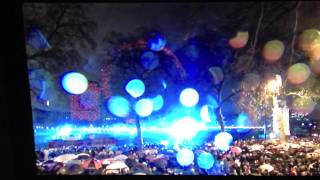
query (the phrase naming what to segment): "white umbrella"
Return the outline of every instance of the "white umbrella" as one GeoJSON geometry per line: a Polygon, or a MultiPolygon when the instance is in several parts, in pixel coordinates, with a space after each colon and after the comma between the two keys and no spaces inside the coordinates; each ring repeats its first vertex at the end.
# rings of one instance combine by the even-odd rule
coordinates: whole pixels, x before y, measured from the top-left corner
{"type": "Polygon", "coordinates": [[[260,169],[263,171],[268,170],[266,171],[270,172],[275,168],[269,164],[261,164],[263,165],[259,166],[259,170],[260,169]]]}
{"type": "Polygon", "coordinates": [[[71,160],[66,163],[68,164],[81,164],[83,162],[80,160],[78,160],[74,159],[76,160],[71,160]]]}
{"type": "Polygon", "coordinates": [[[140,172],[136,172],[138,173],[133,173],[133,175],[148,175],[146,173],[140,172]]]}
{"type": "Polygon", "coordinates": [[[64,154],[59,156],[53,159],[55,160],[53,161],[65,163],[66,162],[76,159],[78,156],[74,154],[64,154]]]}
{"type": "Polygon", "coordinates": [[[123,154],[116,156],[112,159],[120,161],[125,161],[128,157],[125,155],[121,155],[123,154]]]}
{"type": "Polygon", "coordinates": [[[128,168],[128,166],[122,161],[116,161],[106,167],[107,170],[111,170],[124,169],[128,168]]]}
{"type": "Polygon", "coordinates": [[[89,159],[90,157],[90,155],[85,153],[79,153],[81,154],[77,154],[77,158],[80,159],[89,159]]]}
{"type": "Polygon", "coordinates": [[[103,165],[107,165],[111,164],[112,161],[109,159],[104,159],[102,162],[103,165]]]}

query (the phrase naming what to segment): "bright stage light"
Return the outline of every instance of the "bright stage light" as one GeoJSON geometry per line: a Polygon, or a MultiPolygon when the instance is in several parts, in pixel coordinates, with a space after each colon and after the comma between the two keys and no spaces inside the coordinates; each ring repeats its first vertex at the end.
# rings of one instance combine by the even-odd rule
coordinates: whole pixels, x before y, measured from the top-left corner
{"type": "Polygon", "coordinates": [[[181,104],[187,107],[191,107],[196,105],[198,103],[199,99],[199,95],[197,91],[191,88],[187,88],[183,90],[180,95],[180,100],[181,104]]]}
{"type": "Polygon", "coordinates": [[[216,121],[216,116],[214,113],[212,116],[213,119],[210,119],[208,108],[208,105],[204,105],[201,109],[200,112],[200,116],[203,121],[209,122],[216,121]]]}
{"type": "Polygon", "coordinates": [[[114,115],[120,117],[127,117],[129,115],[130,111],[130,105],[128,101],[124,98],[120,96],[113,96],[108,100],[107,105],[107,106],[110,112],[114,115]]]}
{"type": "Polygon", "coordinates": [[[170,131],[169,133],[179,141],[186,140],[190,140],[197,134],[199,130],[199,126],[198,124],[193,118],[189,117],[185,117],[177,121],[171,126],[170,131]]]}
{"type": "MultiPolygon", "coordinates": [[[[240,113],[237,118],[236,121],[236,125],[240,127],[248,127],[250,124],[249,120],[249,116],[248,115],[244,113],[240,113]]],[[[250,129],[246,129],[242,128],[243,129],[237,129],[237,132],[246,132],[250,131],[250,129]]]]}
{"type": "Polygon", "coordinates": [[[68,125],[67,125],[63,127],[57,132],[58,137],[59,136],[63,136],[61,137],[65,136],[69,136],[70,135],[72,131],[72,127],[71,127],[68,125]]]}
{"type": "Polygon", "coordinates": [[[151,114],[153,110],[153,102],[149,99],[142,99],[138,101],[135,105],[135,107],[134,107],[137,114],[142,117],[146,117],[150,115],[151,115],[151,114]]]}
{"type": "Polygon", "coordinates": [[[139,97],[143,95],[145,91],[145,86],[143,82],[141,80],[137,79],[132,79],[134,80],[129,81],[125,87],[125,89],[131,96],[135,98],[139,97]]]}
{"type": "Polygon", "coordinates": [[[187,166],[191,164],[193,162],[194,158],[194,153],[189,149],[184,148],[180,150],[179,150],[176,156],[177,162],[182,166],[187,166]]]}
{"type": "Polygon", "coordinates": [[[214,140],[214,144],[219,150],[226,151],[230,148],[230,144],[232,143],[233,139],[232,135],[226,132],[221,132],[216,135],[214,140]]]}
{"type": "Polygon", "coordinates": [[[197,158],[197,164],[198,164],[200,168],[206,169],[210,169],[213,165],[214,163],[214,159],[212,155],[212,154],[206,152],[202,152],[197,158]]]}
{"type": "Polygon", "coordinates": [[[71,94],[81,94],[85,92],[87,90],[88,86],[88,81],[86,77],[83,74],[75,72],[71,72],[66,74],[62,77],[62,86],[64,89],[66,91],[71,94]]]}
{"type": "Polygon", "coordinates": [[[160,110],[163,106],[164,105],[164,101],[162,96],[160,95],[159,95],[155,96],[155,97],[151,99],[153,103],[153,110],[156,111],[160,110]]]}

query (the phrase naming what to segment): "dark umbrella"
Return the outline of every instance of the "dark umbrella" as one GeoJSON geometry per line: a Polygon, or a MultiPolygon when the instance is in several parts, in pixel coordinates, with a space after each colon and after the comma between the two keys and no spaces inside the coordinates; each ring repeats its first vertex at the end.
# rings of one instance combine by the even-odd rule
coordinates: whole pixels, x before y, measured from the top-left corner
{"type": "Polygon", "coordinates": [[[81,166],[82,165],[76,164],[66,164],[65,166],[61,168],[58,172],[58,174],[65,175],[78,175],[83,174],[84,170],[81,166]]]}

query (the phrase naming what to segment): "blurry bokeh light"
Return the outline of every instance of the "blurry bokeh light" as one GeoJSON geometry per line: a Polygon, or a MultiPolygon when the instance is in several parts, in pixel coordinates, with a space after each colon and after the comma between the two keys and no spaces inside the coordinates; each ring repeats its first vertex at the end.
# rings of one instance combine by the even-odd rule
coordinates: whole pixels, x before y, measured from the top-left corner
{"type": "Polygon", "coordinates": [[[152,114],[153,110],[153,104],[152,100],[148,99],[141,99],[135,104],[134,108],[137,114],[141,117],[146,117],[152,114]]]}
{"type": "Polygon", "coordinates": [[[143,82],[141,80],[137,79],[132,79],[134,80],[130,80],[125,87],[125,89],[132,97],[137,98],[143,95],[145,91],[145,86],[143,82]]]}
{"type": "Polygon", "coordinates": [[[213,154],[211,154],[207,152],[201,152],[199,156],[197,158],[197,164],[198,164],[200,168],[206,169],[206,170],[211,168],[212,167],[214,163],[214,159],[212,155],[213,154]]]}
{"type": "Polygon", "coordinates": [[[191,88],[187,88],[183,90],[180,95],[180,100],[181,104],[187,107],[191,107],[196,105],[198,103],[199,99],[199,95],[197,91],[191,88]]]}
{"type": "Polygon", "coordinates": [[[226,132],[221,132],[217,134],[214,139],[214,144],[218,149],[222,151],[226,151],[229,150],[231,144],[233,140],[233,139],[232,135],[226,132]]]}
{"type": "Polygon", "coordinates": [[[182,166],[187,166],[191,164],[194,160],[194,152],[193,154],[192,150],[186,148],[182,148],[184,149],[179,150],[176,156],[177,162],[182,166]]]}
{"type": "Polygon", "coordinates": [[[291,84],[296,84],[294,85],[300,84],[306,81],[309,77],[311,73],[309,66],[303,63],[297,63],[291,66],[290,66],[287,72],[287,76],[288,80],[291,84]]]}
{"type": "Polygon", "coordinates": [[[263,56],[267,63],[273,63],[280,59],[284,52],[284,45],[281,41],[277,40],[272,40],[267,42],[263,49],[263,56]]]}
{"type": "Polygon", "coordinates": [[[88,81],[86,77],[82,74],[77,72],[72,72],[65,74],[62,78],[62,86],[64,89],[66,91],[71,94],[81,94],[85,92],[87,90],[88,86],[88,81]]]}
{"type": "Polygon", "coordinates": [[[108,100],[107,105],[107,106],[110,112],[114,115],[120,117],[127,117],[129,115],[130,111],[130,105],[128,101],[124,98],[120,96],[113,96],[108,100]]]}
{"type": "Polygon", "coordinates": [[[153,110],[156,111],[160,110],[163,106],[164,105],[164,101],[162,96],[160,95],[158,95],[156,96],[151,99],[153,103],[153,110]]]}
{"type": "Polygon", "coordinates": [[[246,31],[238,31],[235,37],[234,37],[229,40],[229,44],[232,48],[237,49],[244,47],[247,43],[249,38],[249,33],[246,31]]]}

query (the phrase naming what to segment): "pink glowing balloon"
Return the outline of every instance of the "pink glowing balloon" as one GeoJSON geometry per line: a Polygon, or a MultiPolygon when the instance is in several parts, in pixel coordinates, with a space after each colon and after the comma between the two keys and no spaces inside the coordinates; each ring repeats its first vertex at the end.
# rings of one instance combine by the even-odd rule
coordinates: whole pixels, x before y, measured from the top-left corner
{"type": "Polygon", "coordinates": [[[244,47],[247,43],[249,38],[249,34],[246,30],[246,32],[238,31],[240,32],[237,32],[236,36],[229,40],[229,44],[232,48],[237,49],[244,47]]]}

